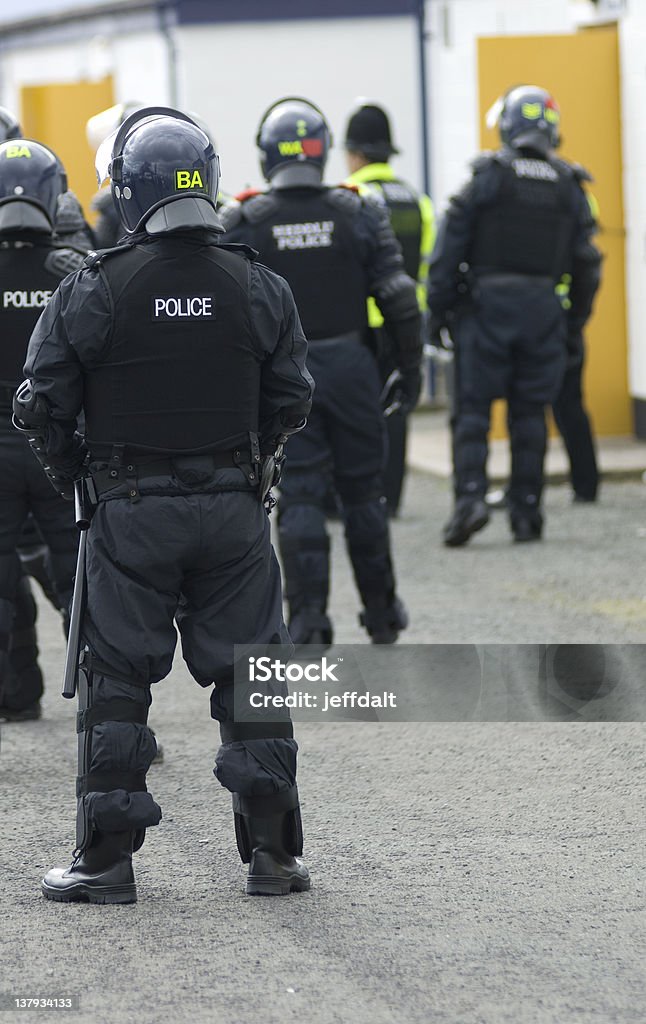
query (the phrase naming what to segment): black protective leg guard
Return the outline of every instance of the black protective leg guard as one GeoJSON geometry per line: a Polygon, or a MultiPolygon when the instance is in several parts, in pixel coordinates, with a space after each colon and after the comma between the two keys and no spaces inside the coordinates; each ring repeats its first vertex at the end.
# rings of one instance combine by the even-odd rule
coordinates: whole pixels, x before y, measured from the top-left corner
{"type": "Polygon", "coordinates": [[[310,878],[306,867],[298,858],[302,851],[302,828],[297,787],[293,787],[272,797],[243,797],[233,793],[234,821],[237,845],[242,861],[249,864],[246,891],[248,895],[281,895],[310,890],[310,878]]]}
{"type": "Polygon", "coordinates": [[[137,892],[132,863],[134,833],[130,831],[105,833],[94,832],[91,844],[73,862],[69,868],[55,868],[50,870],[42,881],[41,890],[46,899],[63,902],[77,902],[81,901],[98,904],[121,904],[137,902],[137,892]]]}
{"type": "Polygon", "coordinates": [[[408,614],[402,601],[398,597],[394,597],[375,602],[370,602],[360,615],[359,620],[361,625],[368,631],[372,644],[392,644],[397,640],[399,633],[407,627],[409,622],[408,614]]]}
{"type": "Polygon", "coordinates": [[[329,648],[333,641],[333,624],[323,608],[306,604],[291,613],[288,627],[291,639],[296,647],[315,645],[317,649],[323,651],[329,648]]]}

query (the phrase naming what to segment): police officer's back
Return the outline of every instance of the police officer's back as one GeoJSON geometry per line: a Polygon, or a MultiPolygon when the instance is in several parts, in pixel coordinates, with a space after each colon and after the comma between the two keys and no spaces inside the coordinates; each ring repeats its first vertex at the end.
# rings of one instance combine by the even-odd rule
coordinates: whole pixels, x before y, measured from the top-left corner
{"type": "MultiPolygon", "coordinates": [[[[344,144],[350,173],[346,182],[362,189],[373,189],[387,205],[393,230],[401,248],[406,273],[417,282],[417,295],[420,312],[424,315],[427,309],[427,285],[429,261],[435,237],[435,220],[433,206],[429,197],[420,193],[409,183],[396,174],[390,162],[391,157],[400,153],[393,143],[389,118],[383,108],[373,103],[362,103],[349,117],[344,144]]],[[[405,471],[407,436],[407,417],[400,408],[387,417],[388,439],[388,458],[384,480],[389,513],[396,516],[400,503],[405,471]]],[[[368,305],[369,325],[375,332],[381,376],[386,384],[396,366],[388,340],[381,337],[384,320],[374,300],[370,297],[368,305]]]]}
{"type": "Polygon", "coordinates": [[[70,870],[50,870],[43,883],[43,895],[53,900],[127,903],[137,899],[131,860],[148,827],[158,824],[162,812],[146,788],[145,775],[155,754],[155,741],[146,724],[151,685],[170,672],[178,624],[185,658],[193,678],[212,690],[211,713],[221,724],[222,744],[216,758],[215,776],[233,795],[237,845],[243,860],[250,863],[247,893],[281,894],[310,887],[307,871],[295,857],[303,846],[296,779],[296,745],[288,717],[254,728],[234,720],[234,644],[275,644],[291,650],[283,620],[280,575],[260,494],[264,452],[272,452],[303,424],[311,403],[311,382],[304,365],[306,346],[291,293],[283,280],[256,262],[250,249],[218,245],[221,227],[214,211],[220,164],[209,138],[189,117],[167,108],[150,108],[129,116],[96,156],[100,182],[110,175],[112,192],[128,241],[90,257],[82,271],[70,277],[35,329],[25,367],[27,378],[15,400],[16,424],[27,432],[64,494],[74,479],[88,470],[97,505],[87,537],[87,606],[82,625],[83,660],[78,683],[81,704],[76,855],[70,870]],[[87,425],[84,440],[73,432],[81,408],[87,425]]]}
{"type": "Polygon", "coordinates": [[[15,137],[0,146],[0,370],[0,717],[23,718],[39,716],[43,680],[36,661],[35,608],[26,583],[19,583],[21,570],[16,548],[29,513],[33,513],[50,551],[49,565],[60,604],[64,606],[70,599],[75,565],[76,532],[69,507],[52,489],[25,441],[11,428],[12,396],[20,380],[31,331],[63,277],[80,266],[84,255],[58,241],[54,233],[59,201],[68,188],[64,169],[55,154],[39,143],[15,137]],[[18,630],[12,634],[16,606],[19,612],[18,630]],[[12,664],[8,664],[7,653],[11,642],[12,664]]]}
{"type": "Polygon", "coordinates": [[[222,214],[229,239],[248,242],[260,251],[260,258],[290,282],[310,345],[308,361],[317,386],[309,424],[295,440],[281,486],[279,533],[290,613],[290,633],[296,643],[331,643],[333,627],[326,613],[329,583],[329,540],[325,527],[325,502],[331,463],[342,508],[348,549],[363,607],[361,621],[375,643],[392,643],[408,620],[396,595],[383,492],[384,430],[377,363],[364,341],[367,330],[366,299],[374,295],[389,326],[395,364],[401,369],[406,402],[414,406],[419,390],[419,316],[413,282],[405,275],[400,249],[392,232],[385,204],[360,195],[354,187],[328,187],[321,181],[331,139],[327,123],[319,109],[304,99],[292,98],[276,102],[263,116],[257,136],[262,169],[271,187],[264,193],[247,195],[222,214]]]}
{"type": "Polygon", "coordinates": [[[543,524],[541,501],[546,432],[543,408],[557,396],[565,368],[568,335],[580,330],[588,318],[599,279],[599,254],[590,240],[595,226],[581,184],[584,172],[553,155],[559,140],[559,110],[551,95],[536,86],[521,86],[510,91],[501,102],[499,120],[503,149],[477,158],[472,179],[453,200],[440,226],[431,262],[429,292],[433,336],[448,325],[454,341],[456,357],[455,397],[452,416],[455,510],[444,531],[444,542],[451,547],[463,544],[489,520],[485,502],[487,443],[491,400],[501,397],[507,398],[512,462],[508,503],[512,532],[517,541],[539,540],[543,524]],[[564,311],[556,287],[565,273],[571,277],[570,308],[564,311]]]}

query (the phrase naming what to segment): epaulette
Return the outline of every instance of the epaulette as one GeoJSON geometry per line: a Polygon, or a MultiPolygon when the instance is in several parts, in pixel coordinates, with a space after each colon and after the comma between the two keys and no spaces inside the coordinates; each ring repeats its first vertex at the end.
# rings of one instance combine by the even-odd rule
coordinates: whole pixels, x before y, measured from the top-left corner
{"type": "Polygon", "coordinates": [[[129,239],[128,242],[114,247],[89,252],[85,258],[83,264],[86,268],[93,269],[97,269],[99,265],[104,259],[112,257],[129,250],[136,243],[129,239]]]}
{"type": "Polygon", "coordinates": [[[233,198],[241,203],[255,196],[259,195],[264,194],[261,190],[253,188],[247,188],[236,194],[233,198]]]}
{"type": "Polygon", "coordinates": [[[231,252],[244,257],[252,262],[256,260],[259,254],[257,250],[244,243],[219,243],[217,248],[231,252]]]}
{"type": "Polygon", "coordinates": [[[45,269],[50,273],[62,279],[68,275],[77,271],[83,266],[85,259],[85,255],[74,248],[63,247],[52,249],[47,255],[45,261],[45,269]]]}

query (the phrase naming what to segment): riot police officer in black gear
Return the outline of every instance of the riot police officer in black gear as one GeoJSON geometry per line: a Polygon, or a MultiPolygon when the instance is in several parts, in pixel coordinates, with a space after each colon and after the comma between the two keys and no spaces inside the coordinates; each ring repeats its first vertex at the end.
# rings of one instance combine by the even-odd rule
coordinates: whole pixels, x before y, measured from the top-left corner
{"type": "MultiPolygon", "coordinates": [[[[2,685],[7,696],[4,703],[0,692],[0,714],[11,721],[32,719],[40,716],[40,697],[42,693],[42,674],[37,660],[38,652],[35,627],[37,608],[31,589],[29,574],[38,578],[56,609],[63,611],[62,598],[56,592],[55,585],[51,578],[50,557],[31,517],[28,517],[18,549],[23,571],[17,587],[14,608],[15,613],[12,632],[8,642],[9,656],[2,685]],[[34,534],[39,535],[33,543],[34,534]]],[[[55,215],[56,240],[62,249],[78,250],[69,269],[76,269],[80,262],[78,253],[85,253],[95,245],[92,232],[84,217],[80,204],[72,191],[66,190],[59,195],[55,215]]],[[[22,139],[23,133],[20,123],[8,109],[0,107],[0,142],[22,139]]],[[[24,340],[26,346],[33,322],[26,325],[24,340]]],[[[5,414],[10,408],[5,401],[5,414]]]]}
{"type": "Polygon", "coordinates": [[[568,337],[581,330],[589,316],[600,275],[600,255],[591,241],[595,226],[581,182],[583,171],[553,155],[559,140],[559,109],[547,91],[531,85],[511,89],[500,102],[498,113],[503,149],[477,158],[471,182],[453,199],[440,227],[430,266],[429,293],[432,338],[438,339],[447,325],[455,346],[456,374],[452,415],[455,509],[443,532],[447,546],[460,546],[488,522],[486,467],[490,406],[495,397],[507,398],[512,464],[508,501],[511,528],[516,541],[539,540],[543,525],[541,502],[546,434],[544,406],[553,402],[559,392],[566,364],[568,337]],[[565,273],[570,275],[569,310],[564,308],[555,289],[565,273]]]}
{"type": "Polygon", "coordinates": [[[403,380],[404,402],[412,409],[419,394],[420,332],[414,282],[405,274],[400,249],[391,228],[386,207],[375,197],[362,197],[354,187],[326,187],[321,181],[331,139],[327,123],[319,109],[302,98],[286,98],[275,103],[263,116],[257,136],[263,173],[270,184],[268,192],[252,194],[221,212],[229,240],[252,243],[268,266],[285,276],[292,287],[309,343],[308,363],[317,387],[308,426],[292,442],[289,461],[282,476],[279,512],[279,536],[290,614],[289,629],[294,643],[330,645],[333,627],[326,613],[329,584],[329,541],[325,524],[325,504],[331,461],[336,489],[341,502],[347,546],[364,609],[360,620],[375,643],[392,643],[407,623],[406,612],[396,595],[383,486],[385,436],[376,359],[365,343],[367,328],[366,299],[373,294],[385,318],[403,380]]]}
{"type": "Polygon", "coordinates": [[[70,601],[75,567],[76,531],[69,507],[51,488],[25,440],[11,428],[12,397],[21,376],[30,335],[39,316],[63,277],[83,263],[84,255],[58,242],[53,234],[59,198],[67,189],[65,174],[58,158],[46,147],[30,140],[13,139],[0,144],[0,266],[2,270],[2,296],[0,307],[3,343],[0,347],[0,615],[0,717],[14,720],[39,717],[43,678],[38,667],[35,631],[35,606],[16,551],[25,524],[31,511],[49,550],[49,570],[60,608],[70,601]]]}
{"type": "Polygon", "coordinates": [[[66,281],[38,323],[29,346],[25,381],[14,400],[16,426],[25,430],[63,493],[69,494],[73,480],[88,472],[97,504],[87,537],[86,608],[82,628],[77,835],[74,863],[68,870],[52,869],[43,880],[43,894],[53,900],[127,903],[137,899],[131,855],[143,842],[145,829],[160,822],[161,810],[146,788],[146,773],[156,750],[147,722],[151,686],[170,672],[178,625],[189,670],[202,687],[212,686],[211,713],[220,723],[222,739],[214,774],[233,795],[236,836],[242,860],[249,863],[247,893],[278,894],[309,888],[309,873],[298,859],[302,838],[296,780],[296,744],[288,717],[259,729],[234,720],[234,644],[277,644],[292,652],[283,618],[279,567],[271,546],[268,519],[258,493],[264,452],[272,452],[303,424],[311,406],[312,381],[305,368],[306,345],[292,296],[284,280],[255,262],[251,249],[217,244],[222,230],[214,210],[220,162],[207,136],[189,117],[168,108],[149,108],[127,118],[96,156],[100,184],[107,176],[129,241],[87,257],[85,267],[66,281]],[[85,414],[85,437],[75,433],[80,412],[85,414]]]}

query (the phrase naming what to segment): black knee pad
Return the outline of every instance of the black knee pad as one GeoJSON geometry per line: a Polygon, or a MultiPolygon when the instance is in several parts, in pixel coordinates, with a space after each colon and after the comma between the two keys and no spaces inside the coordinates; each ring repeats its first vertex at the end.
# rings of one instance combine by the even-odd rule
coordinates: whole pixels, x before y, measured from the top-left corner
{"type": "Polygon", "coordinates": [[[77,715],[77,731],[79,738],[79,773],[77,779],[78,812],[77,817],[77,848],[82,851],[90,844],[93,830],[108,831],[135,830],[138,834],[135,849],[141,845],[147,827],[157,824],[161,818],[161,810],[146,789],[146,775],[157,749],[154,735],[147,726],[148,706],[148,689],[96,674],[84,667],[79,674],[79,695],[82,706],[77,715]]]}

